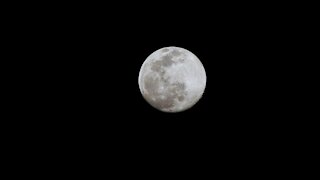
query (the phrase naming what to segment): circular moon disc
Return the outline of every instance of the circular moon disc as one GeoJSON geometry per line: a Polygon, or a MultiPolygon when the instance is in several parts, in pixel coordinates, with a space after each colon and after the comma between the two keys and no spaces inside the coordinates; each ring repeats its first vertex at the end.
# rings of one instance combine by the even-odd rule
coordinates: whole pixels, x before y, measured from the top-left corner
{"type": "Polygon", "coordinates": [[[180,112],[190,108],[197,103],[202,96],[206,85],[206,75],[204,67],[198,58],[192,53],[184,48],[176,47],[165,47],[156,51],[149,55],[142,65],[139,74],[138,82],[141,93],[144,98],[150,105],[159,110],[165,112],[180,112]]]}

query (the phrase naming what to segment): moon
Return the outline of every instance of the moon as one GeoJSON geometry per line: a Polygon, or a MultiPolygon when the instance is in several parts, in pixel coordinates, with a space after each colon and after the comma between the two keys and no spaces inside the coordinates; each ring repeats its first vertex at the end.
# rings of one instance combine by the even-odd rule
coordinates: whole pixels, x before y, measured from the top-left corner
{"type": "Polygon", "coordinates": [[[192,107],[199,101],[203,94],[206,86],[206,73],[202,63],[193,53],[184,48],[171,46],[172,47],[165,47],[157,50],[148,56],[142,65],[139,73],[138,82],[140,91],[144,99],[153,107],[163,112],[179,112],[184,111],[192,107]]]}

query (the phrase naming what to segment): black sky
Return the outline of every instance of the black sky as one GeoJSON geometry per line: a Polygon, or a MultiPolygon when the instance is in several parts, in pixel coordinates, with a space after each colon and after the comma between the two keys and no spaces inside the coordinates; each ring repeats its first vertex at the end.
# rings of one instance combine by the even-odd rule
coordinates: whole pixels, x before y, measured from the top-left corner
{"type": "Polygon", "coordinates": [[[33,65],[42,73],[34,75],[41,80],[40,86],[36,93],[40,94],[40,101],[37,105],[40,119],[48,119],[44,131],[58,130],[64,136],[71,134],[94,137],[101,141],[103,138],[125,140],[132,138],[143,139],[148,143],[160,139],[170,141],[171,136],[176,141],[187,141],[195,137],[194,142],[198,141],[223,140],[240,142],[240,139],[250,139],[255,142],[280,133],[282,128],[288,124],[286,120],[278,120],[285,118],[284,105],[288,99],[285,91],[282,87],[287,82],[282,73],[288,60],[284,57],[287,50],[285,44],[291,41],[284,25],[286,21],[279,16],[273,16],[276,10],[270,14],[268,10],[261,8],[240,8],[236,5],[222,5],[216,4],[207,8],[188,7],[180,12],[174,8],[158,9],[145,8],[140,11],[108,6],[116,11],[109,11],[103,6],[97,6],[78,8],[72,6],[59,9],[59,13],[48,13],[48,16],[34,16],[41,19],[35,21],[29,20],[24,28],[36,26],[28,29],[38,37],[36,41],[29,35],[30,41],[36,44],[34,49],[37,53],[38,62],[33,65]],[[141,65],[152,52],[165,46],[175,46],[187,49],[195,54],[202,62],[206,71],[207,83],[204,95],[195,106],[184,112],[173,114],[163,113],[151,107],[142,97],[138,85],[138,76],[141,65]]]}
{"type": "Polygon", "coordinates": [[[43,8],[41,12],[25,20],[21,27],[24,31],[21,46],[31,48],[23,52],[17,52],[28,58],[23,63],[33,67],[26,70],[33,76],[19,77],[27,82],[22,88],[22,93],[28,100],[19,105],[27,110],[18,113],[25,117],[20,126],[35,137],[26,137],[26,142],[34,142],[43,149],[47,149],[51,158],[61,159],[60,164],[68,160],[80,163],[91,160],[98,163],[84,163],[100,165],[113,159],[111,167],[119,167],[113,164],[136,166],[137,162],[141,162],[148,166],[151,162],[171,164],[173,159],[188,165],[192,160],[200,163],[191,163],[195,165],[219,161],[222,163],[237,162],[239,167],[251,157],[253,164],[257,157],[261,158],[256,162],[264,162],[268,159],[272,159],[289,140],[288,136],[292,122],[287,116],[292,110],[287,105],[295,101],[286,85],[291,77],[284,70],[289,69],[287,54],[291,52],[287,45],[294,41],[286,25],[289,19],[276,8],[271,9],[264,5],[257,5],[253,8],[246,4],[236,4],[227,2],[223,5],[215,3],[206,5],[197,3],[173,6],[172,2],[157,2],[136,8],[121,1],[121,5],[76,3],[69,5],[62,5],[54,9],[43,8]],[[180,113],[163,113],[151,107],[143,98],[139,90],[138,81],[139,70],[145,59],[154,51],[167,46],[175,46],[187,49],[198,57],[206,69],[207,83],[203,96],[195,106],[188,110],[180,113]]]}

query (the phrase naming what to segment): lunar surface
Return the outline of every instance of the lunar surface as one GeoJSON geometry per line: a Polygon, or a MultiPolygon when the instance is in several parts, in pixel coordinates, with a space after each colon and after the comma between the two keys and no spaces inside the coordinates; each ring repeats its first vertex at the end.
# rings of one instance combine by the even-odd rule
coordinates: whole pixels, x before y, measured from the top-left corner
{"type": "Polygon", "coordinates": [[[180,112],[188,109],[195,105],[203,95],[206,84],[206,75],[204,67],[198,58],[192,53],[184,48],[176,47],[165,47],[156,51],[149,55],[142,65],[139,74],[138,82],[141,93],[144,98],[150,105],[159,110],[165,112],[180,112]]]}

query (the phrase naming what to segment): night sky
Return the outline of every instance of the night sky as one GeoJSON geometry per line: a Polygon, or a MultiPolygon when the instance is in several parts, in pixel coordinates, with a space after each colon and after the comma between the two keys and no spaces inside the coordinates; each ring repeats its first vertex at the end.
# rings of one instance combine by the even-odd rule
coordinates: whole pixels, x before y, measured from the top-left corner
{"type": "Polygon", "coordinates": [[[152,17],[150,11],[117,11],[113,13],[103,7],[83,10],[75,8],[60,16],[53,16],[43,21],[39,44],[41,74],[36,74],[42,83],[37,91],[41,97],[36,109],[39,120],[33,126],[47,134],[45,142],[56,141],[58,145],[72,149],[90,149],[100,155],[111,150],[111,156],[118,153],[123,157],[139,161],[138,156],[167,153],[185,160],[183,152],[194,153],[203,159],[213,154],[218,158],[239,158],[261,152],[269,148],[266,144],[275,143],[280,145],[284,138],[282,129],[287,126],[288,120],[284,120],[286,116],[284,104],[287,103],[286,91],[281,88],[287,79],[281,73],[284,66],[283,44],[286,40],[285,32],[281,27],[282,23],[258,10],[247,11],[237,6],[226,5],[221,7],[217,5],[203,10],[196,7],[183,11],[177,11],[169,8],[164,11],[152,10],[152,17]],[[138,77],[140,68],[145,59],[154,51],[167,46],[175,46],[184,48],[195,54],[201,61],[206,71],[207,81],[206,88],[202,97],[193,107],[186,111],[178,113],[164,113],[153,108],[143,98],[138,87],[138,77]],[[124,12],[128,14],[120,17],[124,12]]]}

